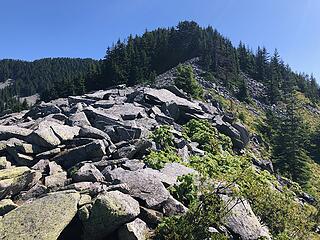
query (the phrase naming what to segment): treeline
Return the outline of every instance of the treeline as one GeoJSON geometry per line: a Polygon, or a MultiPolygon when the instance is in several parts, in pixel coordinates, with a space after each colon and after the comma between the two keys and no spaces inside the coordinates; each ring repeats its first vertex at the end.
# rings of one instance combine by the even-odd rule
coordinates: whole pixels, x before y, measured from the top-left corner
{"type": "Polygon", "coordinates": [[[283,98],[283,94],[293,87],[303,93],[312,100],[319,100],[319,93],[315,78],[306,74],[294,72],[281,58],[276,49],[273,54],[269,54],[264,47],[259,47],[255,52],[241,42],[237,48],[233,46],[230,40],[224,37],[216,30],[211,27],[202,28],[197,23],[184,21],[179,23],[177,27],[167,28],[169,29],[162,28],[152,31],[147,31],[141,36],[134,36],[130,35],[125,41],[118,41],[115,45],[108,49],[102,64],[101,72],[93,79],[96,80],[89,85],[94,89],[99,89],[108,87],[119,84],[135,85],[135,84],[152,82],[157,74],[162,73],[171,68],[189,59],[196,57],[200,57],[200,63],[204,69],[212,73],[215,79],[222,81],[225,86],[230,90],[241,89],[245,90],[243,86],[244,82],[240,74],[241,71],[250,77],[264,83],[267,88],[267,101],[271,104],[275,103],[283,98]]]}
{"type": "MultiPolygon", "coordinates": [[[[105,58],[100,61],[89,59],[74,59],[66,58],[44,59],[32,62],[9,60],[0,61],[0,81],[11,77],[15,81],[9,92],[17,96],[27,96],[38,92],[44,100],[48,100],[105,88],[124,83],[130,86],[141,83],[152,83],[157,75],[166,71],[191,58],[199,57],[201,66],[210,73],[208,80],[217,80],[223,83],[225,87],[234,92],[239,99],[246,100],[247,96],[246,84],[241,73],[244,73],[250,77],[264,83],[267,88],[266,101],[271,104],[283,99],[283,93],[290,89],[298,90],[314,101],[319,100],[319,93],[315,78],[304,74],[295,73],[280,57],[276,50],[271,56],[265,48],[258,48],[255,52],[241,43],[238,47],[234,47],[229,39],[225,38],[216,30],[211,27],[202,28],[197,23],[185,21],[179,23],[177,27],[167,28],[160,28],[153,31],[147,31],[141,36],[130,36],[124,41],[119,41],[111,47],[107,49],[105,58]]],[[[0,92],[0,105],[3,100],[0,92]]]]}
{"type": "Polygon", "coordinates": [[[0,112],[10,109],[13,111],[18,111],[25,107],[25,103],[23,106],[18,100],[18,98],[32,95],[38,93],[45,99],[52,99],[56,97],[60,97],[67,90],[69,94],[69,89],[72,89],[72,84],[67,85],[64,83],[72,83],[78,88],[74,88],[77,90],[83,79],[87,76],[88,72],[93,71],[99,63],[95,60],[91,59],[84,59],[76,58],[78,59],[66,58],[48,58],[44,59],[38,60],[32,62],[17,60],[0,60],[0,81],[3,82],[9,79],[13,79],[12,84],[0,90],[0,112]],[[53,93],[58,92],[56,95],[53,93]]]}

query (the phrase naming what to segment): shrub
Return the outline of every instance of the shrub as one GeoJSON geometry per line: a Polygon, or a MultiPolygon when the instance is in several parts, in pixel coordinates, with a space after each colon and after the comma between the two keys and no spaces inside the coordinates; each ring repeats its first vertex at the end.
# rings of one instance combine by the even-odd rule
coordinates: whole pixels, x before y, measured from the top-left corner
{"type": "Polygon", "coordinates": [[[196,184],[195,183],[195,176],[192,174],[182,176],[178,177],[178,184],[174,185],[168,189],[173,197],[188,207],[190,205],[197,199],[198,188],[196,184]]]}
{"type": "Polygon", "coordinates": [[[199,143],[201,149],[210,153],[216,153],[221,152],[226,150],[230,150],[231,152],[232,144],[231,139],[228,137],[224,135],[219,133],[216,128],[215,128],[206,120],[197,120],[193,119],[188,122],[184,127],[183,132],[186,138],[188,138],[192,141],[199,143]]]}
{"type": "Polygon", "coordinates": [[[224,240],[228,239],[224,234],[218,233],[213,233],[209,231],[210,227],[216,227],[216,228],[222,224],[223,219],[227,213],[226,207],[217,193],[212,190],[208,190],[189,206],[189,211],[183,215],[164,218],[162,222],[158,226],[156,230],[156,235],[155,239],[160,240],[183,240],[187,239],[190,240],[209,239],[224,240]]]}
{"type": "Polygon", "coordinates": [[[159,146],[163,149],[168,149],[174,147],[174,139],[173,135],[171,131],[173,129],[169,126],[167,125],[163,125],[154,130],[151,136],[152,140],[159,146]]]}
{"type": "Polygon", "coordinates": [[[192,67],[189,65],[179,65],[177,69],[177,75],[175,81],[175,85],[179,88],[188,93],[193,97],[198,99],[202,98],[203,94],[203,89],[200,84],[199,84],[195,78],[192,67]]]}
{"type": "MultiPolygon", "coordinates": [[[[205,156],[192,156],[186,164],[199,172],[198,178],[204,179],[207,187],[194,182],[194,176],[190,175],[179,178],[180,184],[169,189],[174,197],[190,208],[186,215],[165,218],[158,227],[156,231],[156,239],[226,239],[223,234],[213,234],[208,231],[209,227],[216,227],[220,225],[224,215],[225,208],[214,190],[210,189],[210,183],[220,181],[236,187],[230,189],[238,196],[248,200],[255,214],[261,219],[262,223],[267,225],[274,238],[278,240],[297,239],[312,239],[313,230],[319,222],[319,209],[307,204],[302,204],[296,201],[296,193],[302,191],[298,184],[294,184],[289,188],[280,186],[276,178],[268,172],[258,170],[252,166],[252,155],[248,152],[240,156],[232,152],[230,139],[220,134],[209,122],[200,120],[192,120],[184,126],[183,131],[184,136],[192,141],[198,142],[201,148],[206,151],[205,156]]],[[[166,139],[163,143],[159,139],[158,144],[166,147],[162,151],[150,153],[146,160],[149,166],[159,169],[167,162],[182,162],[177,155],[169,133],[163,130],[154,133],[155,140],[163,134],[166,139]]],[[[312,189],[315,193],[318,189],[312,189]]]]}
{"type": "Polygon", "coordinates": [[[313,218],[316,209],[308,205],[302,205],[294,200],[295,194],[289,189],[283,188],[281,192],[275,189],[273,184],[277,183],[274,176],[266,171],[258,172],[250,166],[237,182],[240,188],[240,194],[249,200],[254,211],[269,228],[271,232],[275,237],[275,239],[309,239],[311,232],[311,230],[315,223],[313,218]]]}
{"type": "Polygon", "coordinates": [[[181,158],[177,155],[175,151],[171,149],[165,149],[167,150],[155,151],[151,151],[149,155],[145,157],[144,161],[145,161],[148,166],[155,169],[159,169],[163,168],[166,163],[176,162],[180,162],[182,161],[181,158]]]}
{"type": "Polygon", "coordinates": [[[246,121],[246,116],[244,112],[240,112],[238,116],[238,117],[244,124],[246,121]]]}

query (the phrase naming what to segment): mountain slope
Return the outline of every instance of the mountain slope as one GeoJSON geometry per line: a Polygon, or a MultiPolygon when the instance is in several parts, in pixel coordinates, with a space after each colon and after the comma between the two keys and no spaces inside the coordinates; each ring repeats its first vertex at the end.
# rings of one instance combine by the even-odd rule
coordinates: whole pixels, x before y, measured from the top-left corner
{"type": "MultiPolygon", "coordinates": [[[[91,71],[98,67],[98,61],[91,59],[52,58],[45,59],[42,59],[31,62],[16,60],[0,60],[0,80],[1,84],[0,99],[0,112],[12,108],[15,110],[19,110],[19,103],[18,98],[30,96],[36,94],[43,95],[47,94],[48,89],[52,89],[53,85],[62,85],[71,92],[77,93],[75,86],[79,85],[81,83],[80,78],[86,76],[91,71]],[[12,79],[9,82],[8,79],[12,79]]],[[[62,94],[62,90],[61,92],[58,94],[62,94]]]]}
{"type": "MultiPolygon", "coordinates": [[[[29,229],[37,229],[35,237],[40,238],[49,234],[64,239],[127,239],[130,235],[142,240],[148,236],[155,239],[226,239],[234,238],[245,239],[257,239],[261,237],[277,239],[319,239],[318,229],[319,218],[317,186],[310,182],[310,186],[302,187],[292,181],[277,174],[270,158],[270,143],[258,126],[265,123],[268,104],[257,104],[258,100],[247,103],[241,102],[217,82],[206,82],[201,76],[203,72],[195,59],[190,62],[192,71],[191,78],[197,79],[204,87],[202,100],[197,100],[174,86],[181,71],[189,71],[190,68],[178,67],[157,78],[158,89],[142,86],[128,87],[122,86],[79,96],[71,96],[36,105],[31,110],[3,117],[0,121],[0,137],[3,141],[2,158],[0,174],[0,190],[4,211],[4,216],[0,220],[0,234],[8,239],[15,239],[23,236],[33,236],[29,229]],[[25,219],[33,223],[32,228],[19,223],[25,219]],[[37,204],[46,206],[40,215],[37,211],[37,204]],[[56,214],[51,218],[46,217],[51,211],[56,214]],[[54,198],[62,204],[51,204],[54,198]],[[45,217],[47,224],[42,224],[45,217]],[[62,216],[64,220],[57,223],[62,216]]],[[[313,174],[314,180],[319,181],[319,177],[313,174]]]]}
{"type": "MultiPolygon", "coordinates": [[[[320,108],[318,87],[313,77],[293,72],[281,59],[277,51],[270,58],[265,48],[259,48],[255,54],[241,43],[236,49],[230,41],[211,28],[202,28],[193,22],[182,22],[176,28],[155,30],[116,44],[107,54],[103,61],[67,67],[57,72],[66,78],[49,85],[46,78],[41,98],[47,102],[39,102],[29,110],[5,115],[0,118],[0,188],[0,235],[8,239],[26,238],[85,239],[210,239],[319,239],[320,217],[319,210],[320,108]],[[78,67],[83,75],[89,69],[87,77],[78,76],[78,67]],[[38,211],[40,205],[44,206],[43,211],[38,211]]],[[[6,101],[16,94],[15,89],[8,87],[0,94],[6,101]]],[[[41,71],[30,73],[36,80],[38,74],[50,75],[52,68],[44,66],[41,71]]]]}

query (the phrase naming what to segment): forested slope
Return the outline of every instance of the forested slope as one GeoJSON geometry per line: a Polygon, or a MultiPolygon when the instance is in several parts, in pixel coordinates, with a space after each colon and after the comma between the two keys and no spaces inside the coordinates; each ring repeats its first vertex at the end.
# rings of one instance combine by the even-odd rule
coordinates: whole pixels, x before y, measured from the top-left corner
{"type": "MultiPolygon", "coordinates": [[[[63,91],[68,91],[68,93],[73,94],[84,92],[85,87],[83,78],[91,71],[93,71],[98,65],[97,61],[90,59],[53,58],[45,58],[47,59],[42,59],[31,62],[16,60],[0,60],[0,82],[4,82],[8,79],[12,79],[9,85],[0,90],[0,112],[7,109],[18,110],[27,106],[19,104],[18,98],[32,95],[38,93],[44,97],[50,88],[51,91],[54,85],[61,86],[61,90],[59,94],[63,94],[63,91]]],[[[55,97],[55,93],[50,92],[50,96],[55,97]]]]}

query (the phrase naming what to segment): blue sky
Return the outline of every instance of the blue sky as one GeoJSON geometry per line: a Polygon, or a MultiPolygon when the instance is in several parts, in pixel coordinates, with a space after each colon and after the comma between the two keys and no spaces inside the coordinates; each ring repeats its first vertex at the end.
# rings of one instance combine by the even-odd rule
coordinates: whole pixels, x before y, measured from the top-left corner
{"type": "Polygon", "coordinates": [[[265,46],[271,52],[277,47],[285,62],[289,63],[294,70],[314,73],[320,83],[320,0],[314,0],[160,0],[27,0],[1,0],[0,5],[0,58],[9,58],[31,60],[46,57],[90,57],[99,59],[103,57],[107,47],[119,38],[123,39],[130,34],[142,34],[146,28],[150,30],[159,27],[175,26],[181,20],[195,20],[202,26],[212,25],[236,44],[241,40],[255,49],[258,45],[265,46]]]}

